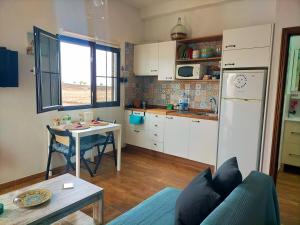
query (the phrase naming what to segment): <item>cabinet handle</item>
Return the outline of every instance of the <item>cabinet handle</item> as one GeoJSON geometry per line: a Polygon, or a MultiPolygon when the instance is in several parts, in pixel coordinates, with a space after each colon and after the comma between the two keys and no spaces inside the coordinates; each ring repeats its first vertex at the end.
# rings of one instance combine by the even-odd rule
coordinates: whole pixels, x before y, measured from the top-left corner
{"type": "Polygon", "coordinates": [[[225,66],[234,66],[236,64],[234,63],[225,63],[225,66]]]}
{"type": "Polygon", "coordinates": [[[153,135],[157,137],[158,136],[156,133],[153,135]]]}
{"type": "Polygon", "coordinates": [[[155,144],[154,142],[154,146],[157,146],[156,142],[155,144]]]}
{"type": "Polygon", "coordinates": [[[157,70],[151,70],[151,72],[157,72],[157,70]]]}
{"type": "Polygon", "coordinates": [[[157,127],[159,125],[156,124],[153,126],[157,127]]]}
{"type": "Polygon", "coordinates": [[[200,123],[200,120],[192,120],[192,122],[200,123]]]}
{"type": "Polygon", "coordinates": [[[300,157],[300,155],[299,154],[295,154],[289,153],[289,156],[294,157],[300,157]]]}
{"type": "Polygon", "coordinates": [[[139,133],[141,131],[137,130],[134,130],[134,132],[139,133]]]}
{"type": "Polygon", "coordinates": [[[291,134],[300,135],[300,132],[296,132],[292,131],[294,132],[290,132],[291,134]]]}
{"type": "Polygon", "coordinates": [[[225,48],[229,48],[233,47],[233,48],[237,46],[233,44],[229,44],[231,45],[226,45],[225,48]]]}
{"type": "Polygon", "coordinates": [[[159,115],[155,115],[156,119],[158,116],[159,115]]]}
{"type": "Polygon", "coordinates": [[[173,117],[165,117],[168,119],[173,119],[173,117]]]}

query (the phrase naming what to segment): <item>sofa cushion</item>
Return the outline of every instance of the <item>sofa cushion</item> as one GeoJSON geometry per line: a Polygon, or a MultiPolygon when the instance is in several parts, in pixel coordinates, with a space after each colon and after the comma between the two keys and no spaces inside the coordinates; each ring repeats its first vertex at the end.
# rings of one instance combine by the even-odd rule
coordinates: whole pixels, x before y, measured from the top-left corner
{"type": "Polygon", "coordinates": [[[221,195],[222,201],[242,182],[242,175],[238,167],[238,165],[236,157],[233,157],[224,162],[218,169],[213,178],[212,183],[214,190],[221,195]]]}
{"type": "Polygon", "coordinates": [[[186,188],[182,192],[179,196],[176,203],[175,218],[175,225],[199,225],[220,202],[220,195],[214,191],[211,185],[212,177],[210,167],[208,169],[196,176],[186,188]]]}
{"type": "Polygon", "coordinates": [[[280,220],[278,203],[276,189],[272,177],[269,176],[253,170],[248,177],[237,187],[232,192],[200,225],[281,225],[280,220]]]}

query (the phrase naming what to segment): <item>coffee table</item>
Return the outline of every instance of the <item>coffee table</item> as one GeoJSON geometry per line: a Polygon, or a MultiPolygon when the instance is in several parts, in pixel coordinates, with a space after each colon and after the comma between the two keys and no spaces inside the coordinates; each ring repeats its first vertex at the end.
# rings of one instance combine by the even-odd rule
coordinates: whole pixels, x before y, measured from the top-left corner
{"type": "Polygon", "coordinates": [[[0,215],[0,225],[17,225],[28,224],[32,225],[37,224],[50,224],[60,220],[65,221],[72,220],[72,224],[103,224],[103,190],[102,188],[85,181],[70,174],[65,174],[18,190],[0,196],[0,202],[4,204],[4,213],[0,215]],[[39,206],[28,208],[20,208],[13,203],[13,199],[19,194],[28,190],[35,189],[37,188],[44,188],[49,189],[52,193],[52,197],[50,201],[39,206]],[[93,218],[87,216],[79,211],[82,208],[91,204],[93,205],[93,218]],[[74,183],[74,189],[63,189],[63,183],[74,183]],[[76,222],[77,219],[82,220],[80,223],[76,222]]]}

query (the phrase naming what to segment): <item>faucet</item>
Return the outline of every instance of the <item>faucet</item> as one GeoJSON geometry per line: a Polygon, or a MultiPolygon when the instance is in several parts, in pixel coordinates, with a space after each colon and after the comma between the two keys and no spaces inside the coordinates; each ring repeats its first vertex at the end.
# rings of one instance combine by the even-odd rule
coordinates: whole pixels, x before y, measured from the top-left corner
{"type": "Polygon", "coordinates": [[[211,109],[216,115],[218,112],[218,108],[217,101],[215,97],[211,97],[210,96],[209,101],[211,104],[211,109]]]}

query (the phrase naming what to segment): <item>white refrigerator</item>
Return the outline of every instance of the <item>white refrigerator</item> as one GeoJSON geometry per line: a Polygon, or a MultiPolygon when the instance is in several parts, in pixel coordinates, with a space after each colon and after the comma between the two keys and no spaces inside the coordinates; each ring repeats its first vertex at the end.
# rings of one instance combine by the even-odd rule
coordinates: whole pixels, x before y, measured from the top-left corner
{"type": "Polygon", "coordinates": [[[229,70],[223,72],[221,96],[221,105],[220,112],[219,133],[218,150],[217,159],[217,169],[225,161],[230,158],[236,156],[238,161],[239,167],[244,179],[253,170],[259,170],[262,131],[264,107],[264,102],[267,70],[229,70]]]}

